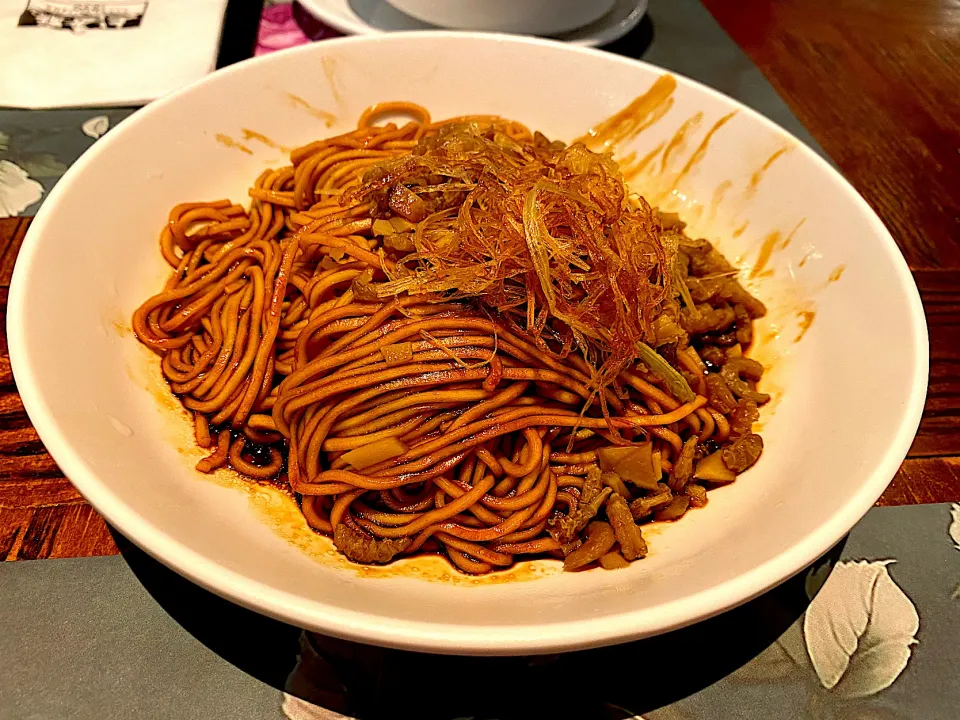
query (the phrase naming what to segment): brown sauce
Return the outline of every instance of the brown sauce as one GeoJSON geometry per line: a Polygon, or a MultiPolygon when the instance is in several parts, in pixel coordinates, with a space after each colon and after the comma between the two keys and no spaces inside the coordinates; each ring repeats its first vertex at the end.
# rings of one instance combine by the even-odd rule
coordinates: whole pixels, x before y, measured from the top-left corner
{"type": "Polygon", "coordinates": [[[609,150],[622,143],[630,141],[662,118],[673,105],[672,95],[677,85],[675,78],[667,73],[658,78],[646,93],[638,97],[627,106],[609,118],[594,126],[584,135],[573,141],[582,142],[592,150],[609,150]]]}
{"type": "Polygon", "coordinates": [[[785,146],[777,150],[773,153],[769,157],[758,170],[753,173],[747,188],[747,193],[748,197],[755,193],[766,172],[773,164],[776,160],[791,150],[793,148],[785,146]]]}
{"type": "Polygon", "coordinates": [[[331,127],[336,123],[337,119],[335,115],[327,111],[316,108],[303,98],[297,95],[290,93],[286,93],[287,98],[294,106],[305,110],[315,117],[323,122],[327,128],[331,127]]]}
{"type": "Polygon", "coordinates": [[[845,270],[845,265],[841,264],[832,270],[828,278],[828,283],[832,283],[838,281],[842,276],[845,270]]]}
{"type": "Polygon", "coordinates": [[[764,274],[768,263],[775,251],[782,248],[781,245],[783,241],[780,231],[773,231],[765,237],[761,244],[757,259],[750,271],[748,277],[752,279],[764,274]]]}
{"type": "Polygon", "coordinates": [[[698,129],[703,120],[704,115],[702,112],[698,112],[685,121],[667,144],[662,156],[660,168],[661,173],[665,171],[671,164],[675,155],[686,147],[689,135],[698,129]]]}
{"type": "Polygon", "coordinates": [[[646,170],[650,167],[654,159],[660,154],[665,144],[661,142],[651,151],[639,160],[635,160],[636,154],[632,153],[627,158],[620,162],[621,169],[625,182],[629,183],[634,180],[646,170]]]}
{"type": "Polygon", "coordinates": [[[670,191],[676,190],[680,183],[696,166],[704,157],[711,141],[715,134],[730,120],[738,113],[735,110],[722,117],[708,130],[703,139],[684,166],[673,182],[670,191]]]}
{"type": "Polygon", "coordinates": [[[800,342],[810,328],[815,318],[815,311],[811,310],[801,310],[796,313],[799,319],[799,326],[798,333],[795,338],[794,342],[800,342]]]}
{"type": "Polygon", "coordinates": [[[768,277],[773,275],[773,270],[766,268],[774,253],[785,250],[790,244],[795,234],[805,222],[805,217],[784,237],[779,231],[774,231],[765,237],[761,245],[757,259],[750,271],[748,278],[768,277]]]}
{"type": "Polygon", "coordinates": [[[217,142],[227,147],[237,149],[247,154],[253,155],[253,151],[247,146],[225,134],[221,133],[217,133],[215,137],[216,137],[217,142]]]}
{"type": "Polygon", "coordinates": [[[241,129],[244,141],[255,140],[268,147],[279,150],[285,153],[288,153],[293,149],[289,147],[281,145],[262,133],[246,128],[241,129]]]}
{"type": "Polygon", "coordinates": [[[323,70],[331,91],[338,106],[342,109],[344,104],[343,99],[338,86],[337,78],[338,62],[336,58],[330,56],[322,57],[321,63],[323,70]]]}
{"type": "Polygon", "coordinates": [[[725,180],[718,185],[714,190],[710,205],[710,212],[707,221],[712,223],[715,219],[720,208],[724,201],[726,195],[733,186],[732,180],[725,180]]]}

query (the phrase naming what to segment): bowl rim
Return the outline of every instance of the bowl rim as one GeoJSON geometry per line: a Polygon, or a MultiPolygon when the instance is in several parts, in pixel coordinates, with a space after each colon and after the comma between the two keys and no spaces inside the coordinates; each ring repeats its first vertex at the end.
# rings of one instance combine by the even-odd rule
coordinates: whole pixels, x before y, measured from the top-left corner
{"type": "Polygon", "coordinates": [[[886,227],[862,197],[831,164],[770,119],[738,101],[691,78],[642,61],[546,39],[495,33],[452,31],[419,31],[331,39],[249,59],[207,76],[156,101],[124,121],[107,137],[97,142],[74,163],[48,195],[26,234],[15,266],[8,297],[7,333],[11,366],[25,409],[51,456],[77,489],[117,530],[155,558],[201,586],[240,605],[297,626],[350,640],[396,648],[453,654],[490,655],[544,653],[601,646],[643,638],[677,629],[716,615],[751,600],[804,569],[834,546],[874,504],[898,469],[917,432],[926,396],[929,355],[927,325],[918,290],[902,254],[886,227]],[[60,198],[101,154],[110,151],[113,135],[133,131],[146,115],[179,101],[181,97],[228,74],[242,73],[254,65],[275,62],[275,56],[323,54],[345,45],[407,43],[411,41],[463,40],[547,47],[555,51],[599,56],[606,62],[634,64],[656,73],[668,72],[681,82],[728,104],[776,132],[786,134],[818,169],[838,180],[849,201],[865,215],[894,266],[912,323],[911,349],[914,366],[909,395],[895,435],[864,481],[836,508],[830,518],[787,549],[746,572],[671,603],[600,618],[520,626],[444,624],[398,619],[327,606],[321,601],[286,592],[229,569],[195,551],[118,500],[69,440],[70,434],[50,412],[45,392],[28,361],[29,340],[24,314],[35,254],[60,198]]]}

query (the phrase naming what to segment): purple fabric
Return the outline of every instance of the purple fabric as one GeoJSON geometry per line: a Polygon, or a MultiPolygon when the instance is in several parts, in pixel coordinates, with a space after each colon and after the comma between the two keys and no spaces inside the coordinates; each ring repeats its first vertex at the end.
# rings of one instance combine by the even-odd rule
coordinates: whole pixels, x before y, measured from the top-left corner
{"type": "Polygon", "coordinates": [[[328,37],[335,37],[339,34],[308,15],[297,3],[282,3],[267,6],[262,13],[255,55],[262,55],[275,51],[304,44],[328,37]],[[303,19],[308,19],[310,23],[304,24],[303,19]]]}

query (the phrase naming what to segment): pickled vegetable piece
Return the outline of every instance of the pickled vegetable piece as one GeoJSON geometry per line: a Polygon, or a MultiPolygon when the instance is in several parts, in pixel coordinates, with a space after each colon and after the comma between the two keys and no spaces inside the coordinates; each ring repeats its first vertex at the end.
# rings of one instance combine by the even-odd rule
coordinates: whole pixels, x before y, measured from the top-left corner
{"type": "Polygon", "coordinates": [[[388,459],[401,455],[407,451],[407,446],[396,437],[388,437],[348,451],[341,457],[345,462],[357,470],[362,470],[388,459]]]}
{"type": "Polygon", "coordinates": [[[406,549],[412,542],[412,538],[384,539],[375,539],[353,529],[340,522],[336,527],[334,533],[334,545],[342,553],[355,562],[371,564],[384,564],[389,562],[398,554],[406,549]]]}
{"type": "Polygon", "coordinates": [[[730,446],[720,451],[724,464],[734,472],[742,472],[753,465],[759,458],[763,449],[763,442],[760,435],[753,433],[747,433],[738,439],[730,446]]]}
{"type": "Polygon", "coordinates": [[[592,522],[587,528],[587,538],[581,546],[565,557],[564,562],[564,570],[570,570],[577,569],[597,560],[611,550],[617,540],[610,524],[603,522],[592,522]]]}
{"type": "Polygon", "coordinates": [[[631,561],[644,557],[647,553],[647,546],[626,502],[621,496],[614,494],[609,499],[606,506],[608,519],[612,527],[624,558],[631,561]]]}
{"type": "Polygon", "coordinates": [[[716,483],[728,483],[733,482],[736,478],[736,473],[729,469],[723,460],[721,450],[705,457],[698,463],[694,472],[694,478],[716,483]]]}
{"type": "Polygon", "coordinates": [[[620,476],[613,472],[605,472],[601,474],[601,479],[604,485],[610,487],[614,493],[628,500],[631,497],[629,491],[620,476]]]}
{"type": "Polygon", "coordinates": [[[695,436],[686,440],[682,448],[680,455],[675,462],[668,484],[674,492],[681,492],[693,474],[693,461],[697,445],[697,437],[695,436]]]}
{"type": "Polygon", "coordinates": [[[629,564],[619,551],[614,550],[603,555],[599,560],[601,567],[608,570],[613,570],[628,567],[629,564]]]}
{"type": "Polygon", "coordinates": [[[408,342],[404,342],[386,346],[380,349],[386,365],[399,365],[410,361],[413,356],[412,343],[408,342]]]}
{"type": "Polygon", "coordinates": [[[670,521],[677,520],[685,514],[690,504],[690,499],[685,495],[680,495],[673,498],[669,505],[655,513],[655,520],[662,521],[670,521]]]}
{"type": "Polygon", "coordinates": [[[616,473],[620,478],[646,489],[655,490],[657,483],[660,479],[659,474],[655,472],[653,457],[652,443],[648,442],[633,446],[611,446],[598,449],[598,459],[602,470],[616,473]]]}

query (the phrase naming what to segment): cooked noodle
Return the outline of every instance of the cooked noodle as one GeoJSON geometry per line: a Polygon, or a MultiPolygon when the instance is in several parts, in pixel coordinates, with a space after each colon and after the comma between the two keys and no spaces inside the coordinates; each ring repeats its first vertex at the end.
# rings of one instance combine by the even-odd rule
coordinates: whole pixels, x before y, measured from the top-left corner
{"type": "Polygon", "coordinates": [[[435,124],[424,107],[389,102],[365,111],[354,131],[293,150],[290,166],[262,172],[250,190],[250,209],[227,200],[174,206],[160,238],[161,254],[174,271],[163,290],[138,308],[132,321],[137,337],[161,357],[162,373],[187,410],[193,413],[197,443],[211,452],[196,467],[204,473],[228,466],[256,481],[273,481],[295,492],[307,522],[356,562],[379,563],[424,552],[443,552],[462,572],[483,573],[509,566],[519,557],[566,557],[565,567],[621,567],[647,554],[640,527],[653,519],[676,519],[706,502],[706,488],[731,481],[759,458],[763,442],[750,429],[766,396],[755,389],[763,367],[743,356],[763,307],[736,282],[734,269],[705,241],[686,237],[682,224],[627,193],[611,158],[553,142],[515,122],[489,116],[468,116],[435,124]],[[403,126],[374,124],[388,112],[413,118],[403,126]]]}

